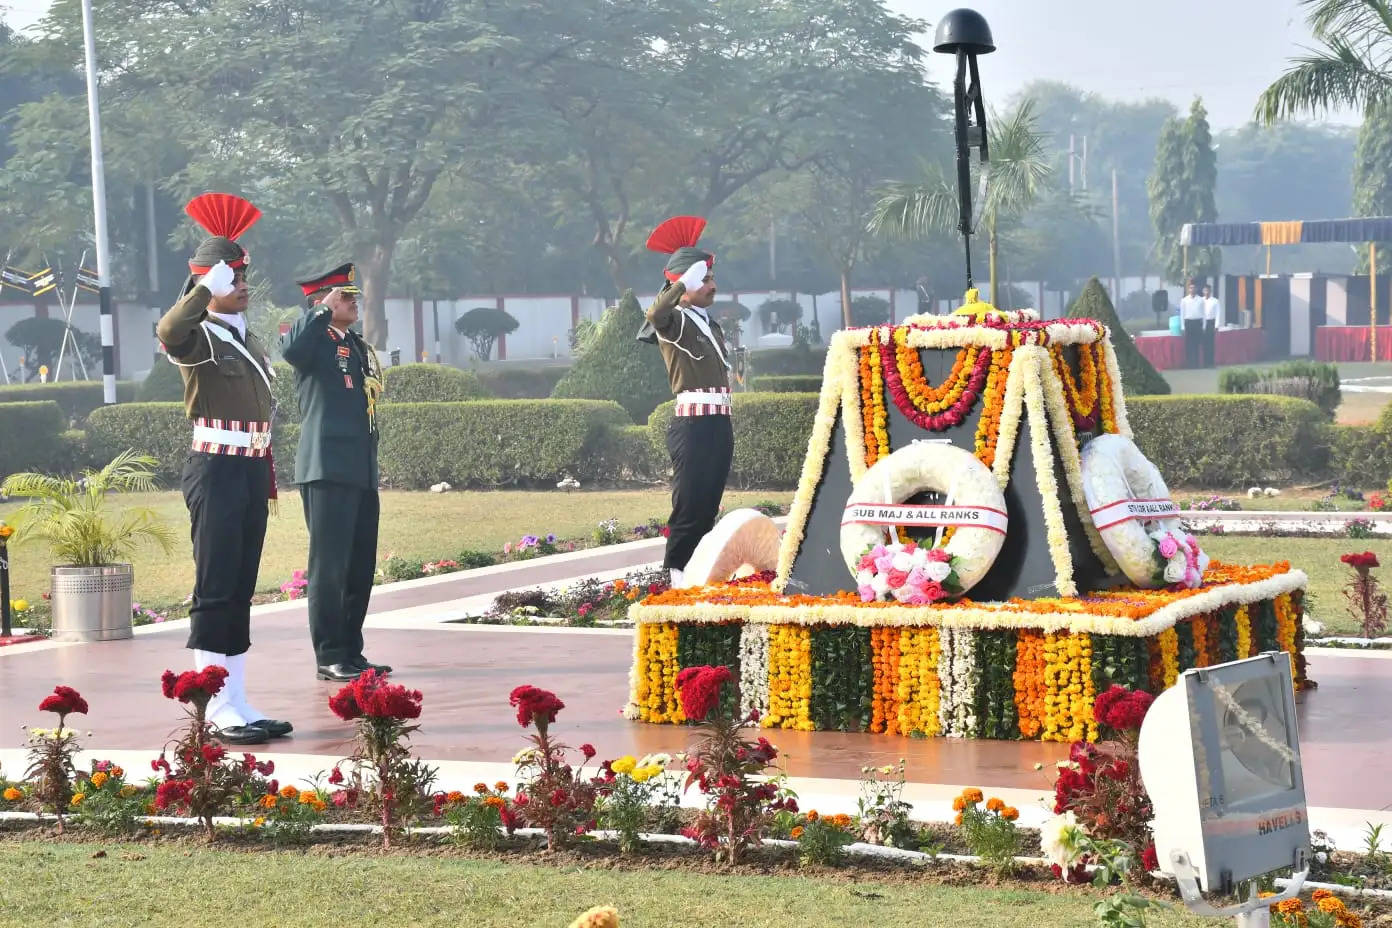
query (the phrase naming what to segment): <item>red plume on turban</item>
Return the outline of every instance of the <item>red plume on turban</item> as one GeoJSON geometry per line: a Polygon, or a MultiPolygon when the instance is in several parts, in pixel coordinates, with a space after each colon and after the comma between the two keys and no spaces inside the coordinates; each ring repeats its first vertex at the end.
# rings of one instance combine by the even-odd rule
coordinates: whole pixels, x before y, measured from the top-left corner
{"type": "Polygon", "coordinates": [[[226,238],[234,241],[261,218],[262,212],[248,201],[234,195],[222,193],[206,193],[191,200],[184,208],[187,214],[212,236],[226,238]]]}
{"type": "Polygon", "coordinates": [[[648,249],[660,253],[671,254],[680,248],[695,246],[707,224],[704,218],[692,216],[676,216],[668,219],[654,229],[645,244],[648,249]]]}

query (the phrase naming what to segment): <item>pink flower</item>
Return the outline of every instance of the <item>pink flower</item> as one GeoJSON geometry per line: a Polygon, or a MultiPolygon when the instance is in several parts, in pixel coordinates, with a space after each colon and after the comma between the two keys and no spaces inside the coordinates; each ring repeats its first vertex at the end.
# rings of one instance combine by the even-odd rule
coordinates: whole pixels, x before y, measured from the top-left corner
{"type": "Polygon", "coordinates": [[[503,549],[503,553],[506,555],[510,554],[512,550],[512,544],[510,541],[504,543],[503,549]]]}
{"type": "Polygon", "coordinates": [[[946,598],[947,594],[941,584],[935,581],[930,581],[923,585],[922,594],[927,597],[930,602],[934,602],[946,598]]]}
{"type": "Polygon", "coordinates": [[[863,602],[870,602],[876,600],[876,594],[872,586],[868,585],[862,585],[858,587],[859,594],[863,602]]]}
{"type": "Polygon", "coordinates": [[[881,572],[889,571],[892,566],[892,557],[886,554],[875,557],[874,570],[881,572]]]}
{"type": "Polygon", "coordinates": [[[890,569],[887,575],[887,579],[891,588],[896,589],[904,586],[908,579],[908,573],[904,571],[896,569],[890,569]]]}
{"type": "Polygon", "coordinates": [[[1176,540],[1172,534],[1168,534],[1159,541],[1159,552],[1163,558],[1167,560],[1173,557],[1178,552],[1179,546],[1176,540]]]}
{"type": "Polygon", "coordinates": [[[868,570],[873,571],[875,568],[875,559],[869,553],[861,557],[858,563],[858,570],[868,570]]]}
{"type": "Polygon", "coordinates": [[[928,561],[945,563],[950,561],[950,556],[944,548],[933,548],[928,551],[928,561]]]}

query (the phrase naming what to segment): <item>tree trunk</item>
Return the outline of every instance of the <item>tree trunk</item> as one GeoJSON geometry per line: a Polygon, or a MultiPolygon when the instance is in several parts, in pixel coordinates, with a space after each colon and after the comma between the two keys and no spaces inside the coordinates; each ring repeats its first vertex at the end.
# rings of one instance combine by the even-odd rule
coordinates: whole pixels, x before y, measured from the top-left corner
{"type": "Polygon", "coordinates": [[[843,328],[849,328],[853,327],[851,311],[851,301],[849,281],[849,269],[843,267],[840,277],[840,286],[843,321],[843,328]]]}
{"type": "Polygon", "coordinates": [[[988,229],[989,277],[989,304],[999,308],[998,293],[998,279],[997,270],[998,248],[998,240],[995,222],[993,218],[988,229]]]}
{"type": "Polygon", "coordinates": [[[605,255],[611,278],[616,288],[617,296],[621,298],[624,293],[629,289],[622,255],[617,246],[607,245],[604,249],[605,255]]]}
{"type": "Polygon", "coordinates": [[[396,242],[392,240],[382,240],[368,247],[365,255],[358,260],[358,268],[362,278],[360,284],[363,294],[361,316],[365,341],[380,350],[387,350],[388,324],[385,309],[385,302],[390,275],[390,269],[396,242]]]}

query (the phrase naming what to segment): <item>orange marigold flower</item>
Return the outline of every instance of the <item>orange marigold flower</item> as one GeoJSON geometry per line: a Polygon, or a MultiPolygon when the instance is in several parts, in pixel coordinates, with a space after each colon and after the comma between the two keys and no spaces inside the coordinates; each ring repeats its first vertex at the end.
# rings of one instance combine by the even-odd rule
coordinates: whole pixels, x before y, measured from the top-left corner
{"type": "Polygon", "coordinates": [[[1005,803],[1000,799],[996,797],[992,797],[987,801],[986,806],[987,810],[993,812],[999,812],[1005,808],[1005,803]]]}
{"type": "Polygon", "coordinates": [[[318,813],[322,813],[326,810],[327,806],[326,802],[316,796],[311,804],[313,809],[318,813]]]}
{"type": "Polygon", "coordinates": [[[507,792],[509,789],[509,785],[504,781],[499,781],[494,784],[495,791],[500,792],[507,792]]]}
{"type": "Polygon", "coordinates": [[[790,831],[790,835],[793,840],[797,840],[801,838],[804,832],[803,826],[796,826],[790,831]]]}
{"type": "Polygon", "coordinates": [[[486,793],[489,791],[488,786],[484,783],[480,782],[475,784],[473,788],[475,792],[481,795],[486,793]]]}
{"type": "Polygon", "coordinates": [[[963,816],[960,811],[956,816],[954,822],[955,825],[960,826],[963,824],[963,816]]]}
{"type": "MultiPolygon", "coordinates": [[[[1317,902],[1326,898],[1332,897],[1334,894],[1329,890],[1321,888],[1322,889],[1316,889],[1312,894],[1312,900],[1317,902]]],[[[1265,895],[1274,895],[1274,893],[1269,893],[1265,895]]]]}
{"type": "Polygon", "coordinates": [[[461,802],[465,797],[463,792],[457,790],[448,792],[445,799],[449,802],[461,802]]]}
{"type": "Polygon", "coordinates": [[[979,803],[983,801],[984,796],[982,792],[979,788],[966,788],[962,794],[963,798],[969,803],[979,803]]]}
{"type": "Polygon", "coordinates": [[[298,799],[301,804],[308,805],[313,805],[320,801],[316,793],[309,791],[300,792],[298,799]]]}
{"type": "Polygon", "coordinates": [[[15,802],[23,798],[23,793],[18,789],[12,786],[4,789],[3,798],[7,801],[15,802]]]}
{"type": "Polygon", "coordinates": [[[261,808],[266,809],[273,809],[276,807],[276,803],[280,801],[280,797],[273,793],[268,793],[261,797],[261,808]]]}
{"type": "Polygon", "coordinates": [[[1019,811],[1014,807],[1005,807],[1001,812],[1001,817],[1007,821],[1014,821],[1018,819],[1019,815],[1019,811]]]}
{"type": "Polygon", "coordinates": [[[92,774],[90,778],[90,782],[94,788],[100,789],[108,780],[108,774],[99,771],[92,774]]]}
{"type": "Polygon", "coordinates": [[[280,796],[287,799],[297,799],[299,792],[294,786],[286,785],[279,792],[280,796]]]}
{"type": "Polygon", "coordinates": [[[1319,910],[1328,914],[1337,915],[1347,910],[1343,902],[1337,898],[1331,895],[1320,898],[1316,902],[1316,906],[1319,910]]]}
{"type": "Polygon", "coordinates": [[[490,796],[483,800],[486,805],[494,808],[501,809],[506,806],[506,801],[500,797],[496,796],[490,796]]]}
{"type": "Polygon", "coordinates": [[[116,778],[120,778],[124,776],[124,770],[119,766],[112,766],[110,769],[110,775],[116,778]]]}
{"type": "Polygon", "coordinates": [[[954,798],[953,803],[953,811],[960,812],[964,810],[966,805],[966,800],[960,795],[954,798]]]}
{"type": "Polygon", "coordinates": [[[1305,910],[1302,901],[1298,898],[1290,898],[1277,903],[1274,908],[1279,913],[1283,915],[1296,915],[1301,913],[1305,910]]]}
{"type": "Polygon", "coordinates": [[[813,823],[817,822],[819,818],[819,813],[815,809],[807,811],[806,816],[806,820],[813,823]]]}

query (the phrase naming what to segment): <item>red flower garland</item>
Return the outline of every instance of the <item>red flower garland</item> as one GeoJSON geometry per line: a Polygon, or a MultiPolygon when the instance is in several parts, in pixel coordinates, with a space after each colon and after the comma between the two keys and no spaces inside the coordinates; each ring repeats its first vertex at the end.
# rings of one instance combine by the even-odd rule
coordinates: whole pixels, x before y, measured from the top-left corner
{"type": "Polygon", "coordinates": [[[905,416],[918,427],[931,431],[941,431],[961,424],[982,392],[990,367],[992,352],[983,350],[977,353],[976,361],[965,390],[953,405],[939,413],[931,414],[921,412],[908,394],[900,375],[895,352],[882,350],[880,355],[886,383],[894,403],[905,416]]]}

